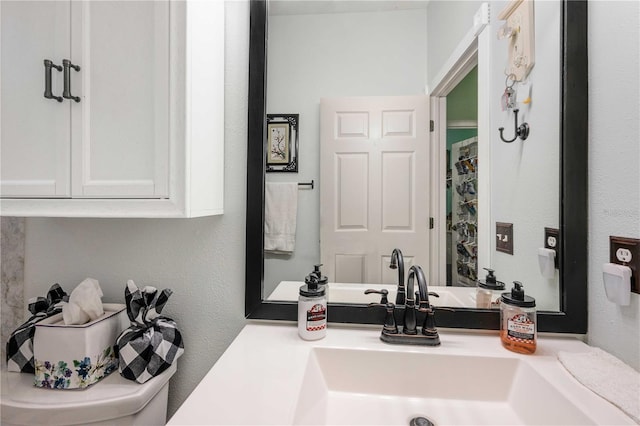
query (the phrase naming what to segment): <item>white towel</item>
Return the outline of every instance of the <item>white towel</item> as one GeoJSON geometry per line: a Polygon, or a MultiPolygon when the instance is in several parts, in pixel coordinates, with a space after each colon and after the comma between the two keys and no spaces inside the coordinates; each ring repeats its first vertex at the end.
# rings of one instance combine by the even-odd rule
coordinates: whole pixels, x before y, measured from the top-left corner
{"type": "Polygon", "coordinates": [[[636,422],[640,424],[640,373],[617,358],[602,350],[594,347],[590,352],[582,353],[558,352],[558,358],[565,368],[582,384],[597,394],[610,402],[622,410],[636,422]]]}
{"type": "Polygon", "coordinates": [[[297,215],[298,193],[298,187],[297,183],[272,183],[270,182],[265,184],[265,224],[264,247],[265,251],[280,253],[293,253],[295,244],[297,215]]]}

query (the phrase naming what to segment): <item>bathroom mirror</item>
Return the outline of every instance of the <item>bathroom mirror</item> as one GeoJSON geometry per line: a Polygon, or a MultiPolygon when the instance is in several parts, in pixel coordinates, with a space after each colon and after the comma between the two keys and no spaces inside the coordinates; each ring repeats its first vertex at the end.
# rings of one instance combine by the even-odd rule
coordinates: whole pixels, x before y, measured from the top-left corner
{"type": "MultiPolygon", "coordinates": [[[[586,218],[587,136],[585,123],[587,119],[586,2],[565,2],[562,13],[562,56],[561,109],[560,127],[561,131],[561,159],[559,193],[560,222],[559,226],[562,243],[560,254],[559,310],[540,312],[539,330],[581,333],[586,332],[586,218]]],[[[254,1],[251,5],[248,165],[247,204],[246,313],[249,318],[296,320],[296,302],[265,300],[264,289],[264,263],[265,255],[263,250],[264,226],[265,147],[266,113],[295,113],[296,111],[266,111],[267,7],[266,2],[254,1]]],[[[498,329],[498,312],[471,308],[456,308],[454,312],[442,311],[437,313],[438,326],[445,327],[481,328],[498,329]]],[[[383,314],[378,309],[371,309],[362,304],[339,303],[330,305],[329,320],[333,322],[380,323],[383,314]]],[[[299,180],[295,174],[290,180],[299,180]]]]}

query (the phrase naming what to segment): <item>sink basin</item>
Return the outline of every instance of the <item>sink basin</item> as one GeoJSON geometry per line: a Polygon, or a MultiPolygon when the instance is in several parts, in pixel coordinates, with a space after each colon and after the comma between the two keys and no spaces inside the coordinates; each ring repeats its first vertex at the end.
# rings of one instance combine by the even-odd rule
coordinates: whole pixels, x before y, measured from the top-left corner
{"type": "Polygon", "coordinates": [[[527,356],[514,353],[503,348],[496,333],[471,333],[440,330],[442,345],[436,348],[384,344],[379,338],[381,326],[363,327],[330,325],[326,338],[315,341],[303,341],[292,324],[248,323],[242,331],[170,420],[169,425],[259,425],[329,424],[409,425],[410,420],[418,416],[430,419],[435,425],[542,424],[568,425],[572,424],[631,425],[636,423],[612,404],[581,384],[556,359],[559,352],[588,352],[590,347],[576,338],[539,336],[536,354],[527,356]]]}
{"type": "Polygon", "coordinates": [[[427,418],[436,425],[556,424],[571,425],[596,424],[531,366],[521,359],[484,356],[442,355],[431,353],[380,351],[319,347],[310,351],[299,399],[295,408],[294,424],[394,424],[407,425],[415,417],[427,418]]]}

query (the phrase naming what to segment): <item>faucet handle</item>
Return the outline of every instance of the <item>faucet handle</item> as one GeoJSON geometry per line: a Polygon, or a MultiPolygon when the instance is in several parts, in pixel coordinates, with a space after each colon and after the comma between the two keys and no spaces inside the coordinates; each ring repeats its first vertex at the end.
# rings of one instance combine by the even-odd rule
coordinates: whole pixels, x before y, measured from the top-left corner
{"type": "Polygon", "coordinates": [[[440,345],[440,341],[438,332],[436,327],[433,308],[429,308],[426,313],[425,319],[422,328],[421,334],[430,341],[429,346],[436,346],[440,345]]]}
{"type": "MultiPolygon", "coordinates": [[[[442,311],[455,312],[456,312],[456,310],[452,308],[448,307],[436,306],[429,304],[429,307],[419,306],[418,309],[419,312],[433,313],[438,310],[442,311]]],[[[429,292],[429,295],[437,297],[440,297],[437,293],[433,292],[429,292]]],[[[419,294],[420,293],[416,292],[416,303],[419,303],[419,294]]]]}
{"type": "Polygon", "coordinates": [[[380,304],[385,305],[388,303],[388,297],[387,299],[388,294],[388,290],[384,289],[378,290],[370,289],[366,289],[368,290],[365,290],[364,294],[372,294],[372,293],[376,294],[380,294],[381,296],[380,304]]]}
{"type": "MultiPolygon", "coordinates": [[[[398,334],[398,328],[395,321],[394,311],[395,309],[395,304],[387,302],[388,303],[372,303],[368,304],[368,307],[386,307],[386,315],[384,320],[383,333],[388,334],[398,334]]],[[[386,294],[382,297],[386,298],[386,294]]]]}

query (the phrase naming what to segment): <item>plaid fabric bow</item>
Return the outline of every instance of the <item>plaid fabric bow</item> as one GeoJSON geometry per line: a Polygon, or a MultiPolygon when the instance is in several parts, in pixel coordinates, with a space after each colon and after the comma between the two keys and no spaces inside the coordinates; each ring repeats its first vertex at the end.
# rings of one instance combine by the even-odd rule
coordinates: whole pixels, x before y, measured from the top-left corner
{"type": "Polygon", "coordinates": [[[28,309],[34,315],[17,328],[11,335],[6,345],[6,353],[7,367],[8,371],[31,373],[35,373],[33,353],[33,339],[35,332],[35,324],[40,321],[55,314],[59,313],[63,310],[59,302],[68,301],[68,294],[56,283],[50,287],[46,297],[38,297],[29,301],[28,309]]]}
{"type": "Polygon", "coordinates": [[[130,327],[123,331],[117,339],[116,347],[119,358],[119,372],[125,378],[142,383],[160,374],[171,366],[184,352],[183,340],[175,322],[171,318],[159,316],[172,292],[169,288],[161,291],[153,287],[145,287],[141,290],[129,279],[125,293],[128,316],[132,323],[130,327]]]}
{"type": "Polygon", "coordinates": [[[69,297],[57,282],[50,287],[46,297],[39,297],[29,300],[28,310],[34,315],[41,313],[45,313],[49,316],[62,311],[62,307],[58,305],[61,302],[68,302],[69,297]]]}
{"type": "Polygon", "coordinates": [[[125,292],[125,299],[127,307],[127,313],[131,322],[141,326],[150,325],[155,319],[159,317],[170,296],[172,293],[172,289],[165,289],[159,292],[153,287],[148,286],[140,290],[132,280],[128,280],[125,292]]]}

